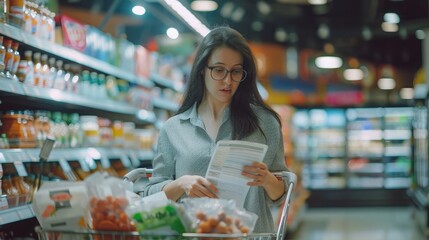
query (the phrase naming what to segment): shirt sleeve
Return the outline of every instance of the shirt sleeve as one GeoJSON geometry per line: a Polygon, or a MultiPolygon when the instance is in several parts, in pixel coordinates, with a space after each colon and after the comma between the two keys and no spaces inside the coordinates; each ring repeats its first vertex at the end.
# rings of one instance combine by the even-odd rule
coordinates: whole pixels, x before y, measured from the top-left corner
{"type": "MultiPolygon", "coordinates": [[[[272,136],[273,135],[274,142],[271,142],[271,146],[275,146],[275,154],[274,159],[271,166],[269,167],[270,171],[275,172],[285,171],[289,171],[286,166],[285,159],[283,138],[280,127],[277,123],[273,126],[277,126],[277,130],[273,130],[272,136]]],[[[268,204],[273,205],[278,205],[282,203],[284,201],[288,187],[288,182],[285,180],[283,180],[285,188],[285,191],[281,197],[275,200],[272,200],[266,193],[265,196],[268,204]]]]}
{"type": "Polygon", "coordinates": [[[174,162],[174,155],[173,151],[170,146],[167,131],[162,127],[158,140],[157,147],[157,151],[154,159],[153,160],[153,174],[151,178],[149,178],[149,183],[144,187],[143,192],[143,196],[148,196],[156,193],[162,191],[164,186],[174,180],[175,165],[174,162]]]}

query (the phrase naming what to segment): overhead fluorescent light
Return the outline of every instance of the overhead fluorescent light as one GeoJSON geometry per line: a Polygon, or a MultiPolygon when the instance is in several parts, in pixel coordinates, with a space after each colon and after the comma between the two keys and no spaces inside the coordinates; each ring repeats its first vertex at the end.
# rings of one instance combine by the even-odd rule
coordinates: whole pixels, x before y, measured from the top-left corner
{"type": "Polygon", "coordinates": [[[143,6],[137,5],[132,8],[132,12],[136,15],[144,15],[146,11],[146,10],[143,6]]]}
{"type": "Polygon", "coordinates": [[[399,30],[399,26],[395,23],[385,22],[384,21],[381,25],[382,30],[385,32],[397,32],[399,30]]]}
{"type": "Polygon", "coordinates": [[[404,99],[413,99],[414,97],[414,89],[412,88],[402,88],[399,93],[401,98],[404,99]]]}
{"type": "Polygon", "coordinates": [[[208,12],[216,10],[218,8],[218,4],[214,1],[210,0],[193,0],[191,4],[191,9],[195,11],[208,12]]]}
{"type": "Polygon", "coordinates": [[[384,14],[383,19],[384,21],[390,23],[394,23],[398,24],[400,22],[400,18],[398,14],[390,12],[384,14]]]}
{"type": "Polygon", "coordinates": [[[334,56],[319,56],[321,57],[317,57],[315,61],[316,66],[323,69],[334,69],[339,68],[342,66],[343,62],[341,58],[334,56]]]}
{"type": "Polygon", "coordinates": [[[362,70],[357,68],[355,69],[348,69],[344,70],[343,74],[344,78],[345,79],[349,81],[355,81],[362,80],[364,76],[364,74],[362,70]]]}
{"type": "Polygon", "coordinates": [[[177,0],[164,0],[163,2],[186,23],[195,31],[204,37],[205,36],[210,32],[209,28],[206,26],[193,14],[184,6],[177,0]]]}
{"type": "Polygon", "coordinates": [[[378,87],[383,90],[391,90],[395,88],[396,84],[395,80],[393,78],[387,77],[383,77],[385,78],[380,78],[377,83],[378,87]]]}

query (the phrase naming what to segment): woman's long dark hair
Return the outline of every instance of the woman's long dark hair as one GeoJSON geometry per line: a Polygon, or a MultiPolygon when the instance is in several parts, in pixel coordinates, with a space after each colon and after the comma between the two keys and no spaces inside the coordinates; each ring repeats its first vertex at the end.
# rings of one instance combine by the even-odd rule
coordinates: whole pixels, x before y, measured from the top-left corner
{"type": "Polygon", "coordinates": [[[239,52],[243,58],[243,69],[247,71],[247,75],[244,81],[242,81],[234,95],[230,105],[230,112],[233,128],[233,132],[232,139],[240,139],[249,135],[257,129],[261,130],[258,123],[258,119],[254,111],[252,110],[251,105],[259,106],[264,108],[270,112],[277,120],[281,124],[280,118],[274,110],[264,102],[258,91],[256,81],[256,67],[254,58],[245,38],[237,31],[228,27],[217,27],[209,32],[204,38],[198,47],[195,58],[188,81],[188,86],[181,106],[176,114],[182,113],[192,107],[195,102],[199,105],[203,98],[206,89],[203,72],[213,51],[219,47],[224,46],[239,52]]]}

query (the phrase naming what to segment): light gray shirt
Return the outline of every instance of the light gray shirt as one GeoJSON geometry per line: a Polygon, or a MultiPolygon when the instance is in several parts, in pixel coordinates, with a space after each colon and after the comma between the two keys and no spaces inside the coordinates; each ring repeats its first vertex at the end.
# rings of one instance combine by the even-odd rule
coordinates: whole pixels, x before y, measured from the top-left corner
{"type": "MultiPolygon", "coordinates": [[[[144,188],[144,195],[150,195],[162,191],[163,187],[170,182],[184,175],[196,175],[205,176],[209,163],[217,142],[221,140],[231,140],[232,136],[232,125],[229,116],[229,108],[225,110],[224,116],[215,142],[210,138],[205,129],[203,121],[198,117],[196,103],[194,106],[181,114],[172,117],[165,122],[163,127],[160,131],[157,148],[157,152],[153,161],[153,174],[148,185],[144,188]]],[[[266,137],[259,131],[255,132],[242,140],[266,144],[268,147],[267,152],[263,161],[268,167],[271,172],[282,171],[286,170],[284,154],[283,138],[279,124],[275,118],[264,109],[259,107],[252,107],[259,119],[260,126],[266,137]]],[[[279,204],[285,199],[285,194],[279,199],[272,201],[266,193],[263,187],[251,187],[246,198],[244,206],[245,209],[258,215],[258,219],[254,231],[256,233],[273,233],[275,230],[273,219],[270,208],[270,204],[279,204]]],[[[287,186],[285,181],[285,190],[287,186]]]]}

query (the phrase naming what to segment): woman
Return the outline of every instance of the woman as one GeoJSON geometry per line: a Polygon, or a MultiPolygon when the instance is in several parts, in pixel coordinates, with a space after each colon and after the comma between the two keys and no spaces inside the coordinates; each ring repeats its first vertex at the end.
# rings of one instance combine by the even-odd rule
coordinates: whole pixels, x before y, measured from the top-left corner
{"type": "Polygon", "coordinates": [[[273,220],[270,209],[270,204],[279,204],[283,200],[285,191],[285,182],[277,179],[271,172],[286,170],[280,120],[277,114],[267,105],[263,101],[257,89],[256,80],[256,68],[254,58],[246,41],[240,33],[228,27],[219,27],[212,30],[202,41],[196,53],[186,93],[182,104],[176,115],[165,122],[159,136],[157,153],[153,161],[153,176],[144,191],[146,196],[163,190],[169,199],[176,201],[183,197],[216,197],[217,190],[214,185],[204,178],[213,152],[218,141],[223,140],[242,140],[261,143],[268,145],[268,149],[263,162],[256,162],[243,168],[242,174],[250,179],[247,185],[251,186],[244,204],[245,209],[259,215],[254,232],[275,232],[273,220]]]}

